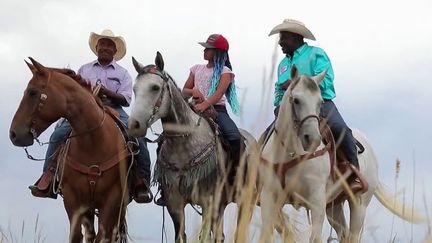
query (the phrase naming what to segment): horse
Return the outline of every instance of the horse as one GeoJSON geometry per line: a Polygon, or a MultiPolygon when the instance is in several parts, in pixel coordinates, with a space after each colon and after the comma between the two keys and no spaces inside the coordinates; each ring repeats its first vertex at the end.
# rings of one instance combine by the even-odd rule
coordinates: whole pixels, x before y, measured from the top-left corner
{"type": "Polygon", "coordinates": [[[321,234],[324,220],[326,213],[329,222],[336,232],[340,241],[345,242],[359,242],[365,218],[366,209],[374,194],[380,202],[393,213],[405,220],[412,222],[419,222],[423,219],[416,214],[409,215],[410,209],[404,211],[400,204],[385,191],[378,177],[378,163],[372,147],[361,132],[353,128],[353,135],[364,147],[364,152],[358,155],[361,172],[368,184],[367,192],[351,194],[344,179],[348,176],[339,174],[339,179],[334,181],[331,175],[333,170],[337,173],[337,168],[331,166],[332,151],[330,142],[325,145],[322,141],[324,135],[319,116],[322,99],[319,84],[325,78],[326,70],[315,76],[300,75],[295,64],[291,70],[292,83],[284,94],[280,108],[279,114],[274,123],[274,131],[269,135],[262,135],[260,139],[261,150],[260,177],[262,189],[260,197],[263,226],[260,238],[262,243],[273,237],[272,218],[277,218],[286,202],[297,208],[302,206],[311,211],[311,229],[310,242],[321,242],[321,234]],[[343,202],[348,200],[350,211],[350,226],[347,226],[343,210],[343,202]],[[348,191],[344,200],[336,200],[344,188],[348,191]]]}
{"type": "MultiPolygon", "coordinates": [[[[154,173],[154,179],[161,187],[167,202],[167,208],[174,225],[176,242],[186,242],[184,207],[188,204],[202,206],[203,224],[200,236],[202,241],[206,240],[213,233],[216,242],[224,241],[223,226],[223,220],[224,210],[227,204],[234,201],[233,193],[235,186],[227,182],[230,172],[226,168],[227,153],[221,145],[221,141],[212,128],[211,123],[196,113],[182,95],[181,91],[169,74],[164,71],[164,62],[161,54],[157,52],[154,65],[144,66],[133,58],[133,63],[138,75],[134,84],[135,101],[132,107],[128,127],[131,134],[135,136],[145,136],[149,127],[156,121],[160,119],[163,127],[163,132],[154,173]]],[[[252,146],[257,146],[257,142],[247,131],[240,129],[242,134],[246,139],[246,151],[252,146]]],[[[240,163],[237,167],[238,175],[245,170],[244,164],[240,163]]]]}
{"type": "Polygon", "coordinates": [[[86,242],[127,242],[127,227],[125,215],[126,207],[130,200],[127,189],[128,157],[130,152],[122,133],[109,113],[115,113],[102,105],[101,101],[92,94],[90,85],[83,80],[71,70],[45,67],[30,57],[31,63],[26,62],[33,75],[28,84],[18,108],[13,118],[9,132],[10,140],[15,146],[24,147],[31,146],[41,133],[60,118],[65,118],[71,123],[72,131],[63,147],[59,157],[58,174],[60,178],[59,187],[64,200],[64,206],[70,222],[70,230],[69,241],[73,243],[82,242],[83,236],[81,227],[84,226],[86,242]],[[96,235],[94,224],[95,215],[98,215],[98,230],[96,235]]]}

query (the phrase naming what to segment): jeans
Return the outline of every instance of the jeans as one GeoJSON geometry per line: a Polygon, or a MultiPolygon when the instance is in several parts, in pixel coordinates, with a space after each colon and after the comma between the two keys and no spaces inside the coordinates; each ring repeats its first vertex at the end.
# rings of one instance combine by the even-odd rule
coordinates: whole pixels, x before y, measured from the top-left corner
{"type": "MultiPolygon", "coordinates": [[[[43,172],[47,170],[55,152],[59,146],[63,139],[65,139],[72,129],[70,123],[65,119],[61,119],[63,120],[59,121],[50,137],[49,144],[46,154],[43,168],[43,172]]],[[[139,144],[139,152],[136,156],[137,170],[137,175],[139,178],[143,178],[150,182],[151,171],[150,168],[150,156],[148,151],[146,142],[144,138],[138,138],[139,144]]],[[[119,118],[123,123],[127,124],[128,116],[122,107],[116,107],[114,108],[119,114],[119,118]]]]}
{"type": "Polygon", "coordinates": [[[217,123],[219,127],[223,137],[228,140],[234,161],[239,161],[240,157],[240,147],[241,137],[240,132],[238,128],[234,122],[229,116],[225,106],[223,105],[214,105],[215,110],[219,113],[216,119],[216,123],[217,123]]]}
{"type": "Polygon", "coordinates": [[[354,138],[352,134],[352,130],[347,126],[335,105],[332,100],[325,100],[321,107],[320,116],[327,119],[327,123],[329,126],[334,136],[336,142],[340,141],[340,145],[350,163],[359,168],[359,166],[357,154],[357,150],[354,138]],[[344,136],[341,139],[340,136],[344,136]]]}

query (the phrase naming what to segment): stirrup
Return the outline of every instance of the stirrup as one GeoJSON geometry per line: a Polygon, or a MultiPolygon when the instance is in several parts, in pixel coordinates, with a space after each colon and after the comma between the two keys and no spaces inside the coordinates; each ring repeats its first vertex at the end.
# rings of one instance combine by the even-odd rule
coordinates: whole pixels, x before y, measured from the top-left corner
{"type": "Polygon", "coordinates": [[[31,194],[36,197],[43,198],[48,198],[57,199],[57,197],[58,195],[53,193],[52,189],[51,191],[51,186],[45,190],[43,190],[39,189],[36,185],[32,185],[28,187],[31,191],[31,194]]]}

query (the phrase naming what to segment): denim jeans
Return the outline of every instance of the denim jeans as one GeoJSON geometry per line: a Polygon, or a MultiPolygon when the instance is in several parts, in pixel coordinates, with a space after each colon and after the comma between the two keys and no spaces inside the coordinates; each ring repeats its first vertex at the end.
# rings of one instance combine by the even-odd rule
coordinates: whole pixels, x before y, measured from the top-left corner
{"type": "Polygon", "coordinates": [[[357,154],[357,150],[354,138],[352,134],[352,130],[347,126],[334,103],[330,100],[325,100],[321,107],[320,116],[327,119],[327,123],[329,126],[334,136],[336,142],[340,142],[340,146],[344,152],[350,162],[359,169],[359,166],[357,154]],[[340,136],[344,136],[341,139],[340,136]]]}
{"type": "MultiPolygon", "coordinates": [[[[59,121],[49,139],[50,142],[46,153],[43,171],[46,171],[54,154],[62,140],[65,139],[72,129],[70,124],[65,118],[59,121]]],[[[150,156],[148,151],[146,142],[144,138],[138,138],[139,144],[139,152],[136,156],[137,168],[137,174],[139,178],[143,178],[150,182],[151,171],[150,168],[150,156]]],[[[122,107],[115,107],[115,109],[119,114],[119,118],[122,122],[126,124],[129,117],[122,107]]]]}
{"type": "Polygon", "coordinates": [[[240,148],[241,136],[240,132],[238,128],[234,122],[230,117],[224,105],[214,105],[214,107],[218,114],[216,121],[219,127],[223,137],[229,142],[234,161],[239,161],[240,155],[240,148]]]}

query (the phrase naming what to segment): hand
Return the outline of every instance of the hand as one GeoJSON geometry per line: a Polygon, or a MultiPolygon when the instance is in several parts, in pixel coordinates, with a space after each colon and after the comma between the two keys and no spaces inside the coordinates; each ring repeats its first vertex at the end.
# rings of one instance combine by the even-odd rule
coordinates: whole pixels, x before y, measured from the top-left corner
{"type": "Polygon", "coordinates": [[[202,103],[205,99],[204,95],[197,89],[195,87],[192,91],[193,100],[194,99],[195,99],[197,103],[202,103]]]}
{"type": "Polygon", "coordinates": [[[290,84],[291,84],[291,80],[286,80],[283,84],[282,82],[281,89],[286,90],[287,90],[290,84]]]}
{"type": "Polygon", "coordinates": [[[108,95],[109,90],[104,86],[102,84],[98,93],[98,96],[102,98],[106,98],[108,95]]]}
{"type": "Polygon", "coordinates": [[[195,109],[199,112],[203,112],[209,108],[210,107],[210,103],[206,100],[204,100],[204,101],[196,105],[195,104],[195,109]]]}

